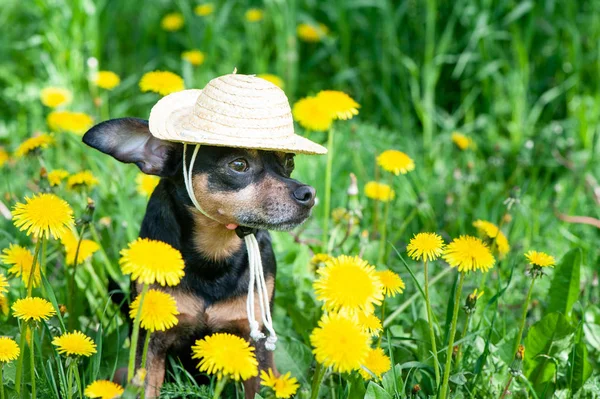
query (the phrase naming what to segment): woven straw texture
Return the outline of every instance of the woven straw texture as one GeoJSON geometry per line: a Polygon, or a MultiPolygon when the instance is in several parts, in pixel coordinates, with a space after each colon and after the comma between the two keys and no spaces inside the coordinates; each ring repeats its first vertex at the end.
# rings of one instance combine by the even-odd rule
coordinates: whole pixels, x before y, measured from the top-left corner
{"type": "Polygon", "coordinates": [[[326,148],[294,133],[293,120],[288,100],[284,93],[280,88],[269,82],[251,75],[230,74],[219,77],[210,81],[203,90],[193,89],[174,93],[164,97],[152,108],[149,120],[150,132],[159,139],[186,143],[280,151],[310,154],[327,154],[326,148]]]}

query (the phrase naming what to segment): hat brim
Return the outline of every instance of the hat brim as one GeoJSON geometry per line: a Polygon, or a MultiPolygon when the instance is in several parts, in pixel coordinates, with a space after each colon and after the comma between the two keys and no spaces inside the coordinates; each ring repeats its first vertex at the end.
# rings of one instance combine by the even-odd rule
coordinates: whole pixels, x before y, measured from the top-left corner
{"type": "Polygon", "coordinates": [[[308,139],[296,134],[281,136],[276,132],[262,131],[252,137],[235,134],[218,134],[198,128],[195,123],[194,105],[202,90],[196,89],[190,89],[170,94],[164,97],[152,108],[149,119],[149,128],[152,135],[162,140],[173,141],[191,144],[201,144],[215,146],[264,150],[306,154],[327,154],[326,148],[308,139]]]}

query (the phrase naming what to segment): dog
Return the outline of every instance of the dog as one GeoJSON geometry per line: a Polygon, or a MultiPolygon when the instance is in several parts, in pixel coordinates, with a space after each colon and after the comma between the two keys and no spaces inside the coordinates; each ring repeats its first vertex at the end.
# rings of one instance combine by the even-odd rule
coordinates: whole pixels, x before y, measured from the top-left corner
{"type": "MultiPolygon", "coordinates": [[[[146,120],[134,118],[122,118],[105,121],[91,128],[83,137],[84,143],[125,163],[135,163],[143,173],[161,176],[160,182],[149,199],[139,237],[162,241],[181,251],[185,264],[185,275],[178,286],[172,287],[153,286],[175,297],[179,313],[177,325],[167,331],[153,333],[150,339],[147,360],[146,397],[158,397],[165,377],[167,354],[179,357],[186,368],[192,367],[191,347],[196,340],[216,332],[228,332],[244,338],[254,346],[260,370],[275,369],[273,354],[264,348],[264,339],[257,342],[251,340],[246,308],[246,299],[249,282],[249,265],[244,240],[238,235],[243,227],[256,229],[255,235],[259,245],[271,307],[275,288],[276,262],[268,230],[287,231],[301,224],[310,216],[315,200],[315,189],[290,177],[294,169],[294,154],[281,152],[210,146],[201,146],[194,165],[192,183],[196,199],[212,220],[196,210],[187,193],[183,177],[183,144],[161,140],[152,136],[146,120]]],[[[254,398],[260,387],[259,376],[243,382],[246,398],[254,398]]],[[[142,329],[137,351],[138,367],[145,335],[142,329]]],[[[130,297],[135,298],[142,288],[132,284],[130,297]]]]}

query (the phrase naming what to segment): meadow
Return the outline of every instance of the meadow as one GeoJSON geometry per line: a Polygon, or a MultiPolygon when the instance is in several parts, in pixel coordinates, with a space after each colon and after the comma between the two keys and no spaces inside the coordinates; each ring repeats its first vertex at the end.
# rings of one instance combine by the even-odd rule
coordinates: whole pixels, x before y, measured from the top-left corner
{"type": "MultiPolygon", "coordinates": [[[[294,232],[272,232],[278,267],[273,317],[279,339],[274,359],[282,377],[264,376],[260,397],[334,398],[600,398],[600,294],[599,285],[600,173],[600,3],[593,0],[458,0],[450,2],[434,0],[286,0],[197,2],[173,0],[147,2],[94,0],[4,0],[0,12],[0,188],[0,373],[2,398],[138,397],[143,387],[143,369],[124,386],[91,384],[109,379],[130,361],[129,318],[109,296],[129,291],[130,275],[122,272],[123,251],[136,241],[147,201],[158,180],[85,146],[80,138],[91,125],[112,118],[131,116],[147,119],[151,108],[166,92],[203,87],[211,79],[227,73],[258,74],[283,88],[294,111],[297,133],[329,147],[329,156],[296,156],[294,177],[316,187],[318,199],[311,218],[294,232]],[[326,100],[330,89],[343,101],[326,100]],[[173,73],[153,78],[153,71],[173,73]]],[[[234,374],[184,371],[174,358],[160,398],[243,398],[242,384],[234,374]],[[194,375],[207,374],[210,384],[197,384],[194,375]]]]}

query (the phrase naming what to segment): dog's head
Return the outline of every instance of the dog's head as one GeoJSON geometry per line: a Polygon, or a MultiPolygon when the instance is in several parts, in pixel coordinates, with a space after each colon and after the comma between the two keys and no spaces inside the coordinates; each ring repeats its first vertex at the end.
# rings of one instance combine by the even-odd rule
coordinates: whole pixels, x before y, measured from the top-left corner
{"type": "MultiPolygon", "coordinates": [[[[294,169],[294,154],[281,152],[206,146],[201,146],[193,166],[192,184],[197,201],[205,212],[212,218],[227,226],[243,226],[275,230],[289,230],[304,222],[308,217],[315,202],[315,189],[289,177],[294,169]]],[[[147,121],[133,118],[123,118],[106,121],[95,126],[84,135],[83,140],[86,144],[125,163],[134,163],[145,173],[173,179],[186,202],[190,206],[183,181],[183,144],[159,140],[150,134],[147,121]]],[[[189,165],[194,146],[188,146],[186,165],[189,165]]]]}

